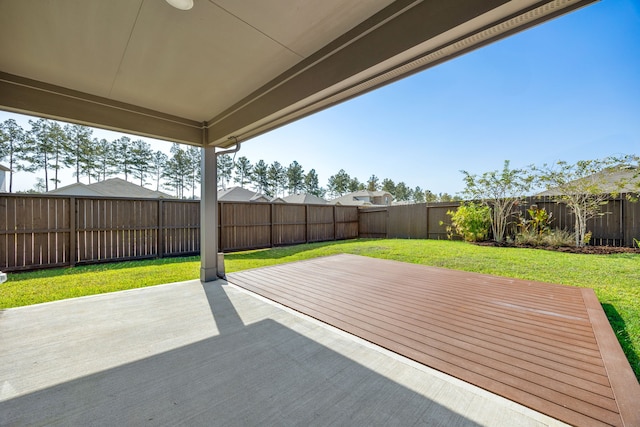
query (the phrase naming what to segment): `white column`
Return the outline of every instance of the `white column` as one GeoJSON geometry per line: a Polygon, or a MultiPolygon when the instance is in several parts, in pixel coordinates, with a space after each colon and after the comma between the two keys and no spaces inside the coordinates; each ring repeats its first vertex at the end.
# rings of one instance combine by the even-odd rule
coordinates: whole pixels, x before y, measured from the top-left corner
{"type": "Polygon", "coordinates": [[[207,147],[202,149],[201,180],[200,225],[200,251],[201,259],[200,280],[203,282],[213,281],[217,279],[218,263],[217,255],[218,249],[218,236],[217,185],[217,164],[215,151],[215,147],[207,147]]]}

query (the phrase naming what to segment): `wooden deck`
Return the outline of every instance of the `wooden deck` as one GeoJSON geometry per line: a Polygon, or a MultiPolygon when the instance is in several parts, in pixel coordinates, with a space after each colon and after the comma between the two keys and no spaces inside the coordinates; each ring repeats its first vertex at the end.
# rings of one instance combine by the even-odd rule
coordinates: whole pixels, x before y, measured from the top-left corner
{"type": "Polygon", "coordinates": [[[582,426],[612,425],[617,426],[640,426],[640,415],[636,404],[640,401],[640,388],[592,290],[490,276],[350,255],[335,256],[228,274],[230,282],[414,360],[570,424],[582,426]]]}

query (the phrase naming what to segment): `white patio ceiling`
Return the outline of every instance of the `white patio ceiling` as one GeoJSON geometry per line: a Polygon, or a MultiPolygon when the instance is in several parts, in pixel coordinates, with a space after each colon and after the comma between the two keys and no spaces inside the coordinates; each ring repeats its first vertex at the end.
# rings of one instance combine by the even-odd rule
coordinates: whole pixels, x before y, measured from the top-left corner
{"type": "Polygon", "coordinates": [[[397,0],[197,0],[189,12],[175,9],[162,0],[0,0],[0,109],[63,120],[194,145],[230,146],[236,138],[241,141],[451,58],[594,1],[590,0],[397,0]]]}

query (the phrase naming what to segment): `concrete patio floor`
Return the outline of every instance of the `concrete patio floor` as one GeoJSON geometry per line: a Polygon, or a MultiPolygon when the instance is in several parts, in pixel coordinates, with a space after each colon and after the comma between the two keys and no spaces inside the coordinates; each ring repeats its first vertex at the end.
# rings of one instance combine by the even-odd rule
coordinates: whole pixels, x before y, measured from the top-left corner
{"type": "Polygon", "coordinates": [[[349,425],[529,426],[564,425],[554,419],[429,368],[222,281],[204,284],[193,281],[86,297],[0,311],[0,425],[218,425],[222,426],[349,425]]]}

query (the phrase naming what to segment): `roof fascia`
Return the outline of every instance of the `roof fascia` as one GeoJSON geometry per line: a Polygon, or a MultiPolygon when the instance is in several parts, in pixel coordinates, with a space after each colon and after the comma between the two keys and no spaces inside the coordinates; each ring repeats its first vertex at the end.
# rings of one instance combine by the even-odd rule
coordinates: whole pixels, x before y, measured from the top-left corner
{"type": "Polygon", "coordinates": [[[0,72],[0,104],[4,110],[25,114],[128,133],[148,137],[193,145],[201,146],[206,130],[202,123],[123,103],[6,73],[0,72]]]}

